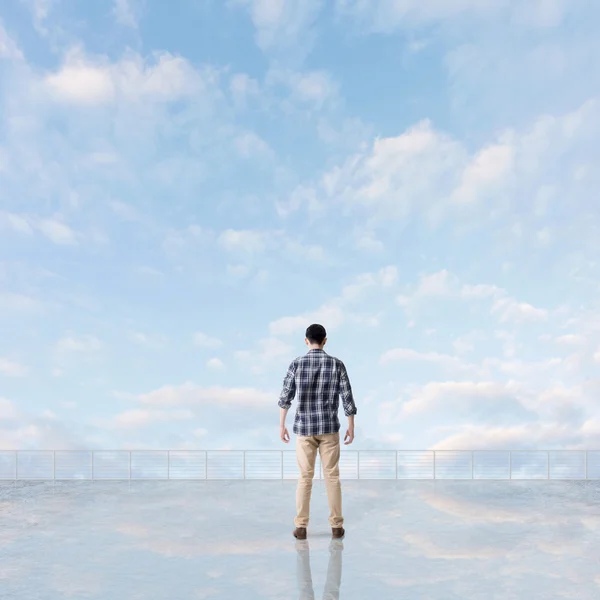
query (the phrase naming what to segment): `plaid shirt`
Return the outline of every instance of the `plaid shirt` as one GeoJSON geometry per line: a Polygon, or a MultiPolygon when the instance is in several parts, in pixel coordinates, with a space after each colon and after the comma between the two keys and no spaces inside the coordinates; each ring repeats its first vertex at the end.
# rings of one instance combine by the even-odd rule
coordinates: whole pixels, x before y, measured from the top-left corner
{"type": "Polygon", "coordinates": [[[339,397],[341,394],[345,416],[358,414],[345,366],[342,361],[319,349],[312,349],[305,355],[297,358],[291,363],[284,380],[283,388],[278,405],[282,408],[289,408],[296,393],[298,405],[292,431],[301,436],[311,436],[339,432],[340,424],[338,417],[339,397]]]}

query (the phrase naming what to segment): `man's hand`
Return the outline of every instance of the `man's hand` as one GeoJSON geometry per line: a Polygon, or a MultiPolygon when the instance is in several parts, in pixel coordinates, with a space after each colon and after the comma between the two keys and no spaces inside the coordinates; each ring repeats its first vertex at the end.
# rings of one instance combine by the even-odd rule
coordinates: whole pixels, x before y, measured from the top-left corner
{"type": "Polygon", "coordinates": [[[344,439],[345,441],[348,437],[349,439],[350,440],[344,442],[345,445],[351,444],[354,438],[354,428],[348,428],[346,435],[344,439]]]}
{"type": "Polygon", "coordinates": [[[284,441],[285,443],[289,443],[290,437],[288,431],[286,427],[281,427],[280,430],[280,436],[283,442],[284,441]]]}

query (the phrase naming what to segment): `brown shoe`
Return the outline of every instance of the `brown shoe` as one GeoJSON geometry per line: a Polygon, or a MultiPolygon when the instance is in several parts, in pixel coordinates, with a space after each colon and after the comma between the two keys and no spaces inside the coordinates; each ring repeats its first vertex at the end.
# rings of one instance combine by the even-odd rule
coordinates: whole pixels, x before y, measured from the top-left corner
{"type": "Polygon", "coordinates": [[[332,538],[335,539],[340,539],[344,537],[345,533],[345,531],[343,527],[339,528],[332,528],[332,538]]]}
{"type": "Polygon", "coordinates": [[[297,527],[294,531],[293,533],[294,537],[295,537],[300,540],[305,540],[306,538],[306,528],[302,527],[297,527]]]}

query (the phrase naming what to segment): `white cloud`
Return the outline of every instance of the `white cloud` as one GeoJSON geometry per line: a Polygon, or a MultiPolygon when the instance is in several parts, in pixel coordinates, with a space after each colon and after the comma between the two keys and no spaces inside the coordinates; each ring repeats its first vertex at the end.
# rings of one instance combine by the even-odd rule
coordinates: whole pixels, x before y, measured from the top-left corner
{"type": "Polygon", "coordinates": [[[488,189],[495,190],[497,185],[509,174],[513,166],[514,156],[514,149],[509,144],[495,144],[481,150],[464,169],[460,185],[453,193],[452,200],[459,203],[471,203],[479,200],[488,189]]]}
{"type": "MultiPolygon", "coordinates": [[[[325,109],[331,109],[335,107],[339,98],[339,85],[330,73],[324,70],[302,71],[276,67],[271,67],[265,77],[265,89],[274,93],[283,95],[283,99],[279,100],[279,106],[283,112],[291,116],[298,115],[304,117],[308,114],[320,113],[325,109]]],[[[317,124],[318,131],[323,122],[319,120],[317,124]]]]}
{"type": "Polygon", "coordinates": [[[118,24],[136,29],[138,26],[137,19],[130,0],[114,0],[113,13],[118,24]]]}
{"type": "MultiPolygon", "coordinates": [[[[403,415],[411,415],[419,413],[431,413],[435,411],[459,411],[469,413],[469,407],[475,407],[474,402],[506,400],[507,390],[505,385],[494,382],[473,382],[467,381],[461,382],[449,381],[447,382],[433,382],[425,385],[412,395],[411,399],[403,403],[401,411],[403,415]]],[[[482,412],[481,406],[476,409],[478,413],[482,412]]]]}
{"type": "Polygon", "coordinates": [[[236,73],[231,77],[230,84],[230,90],[235,100],[238,104],[245,105],[249,99],[249,98],[258,96],[260,92],[260,87],[256,79],[254,79],[244,73],[236,73]]]}
{"type": "Polygon", "coordinates": [[[385,290],[393,287],[397,281],[398,274],[396,266],[391,265],[381,268],[375,273],[363,273],[355,276],[353,282],[344,286],[339,296],[333,298],[315,310],[296,316],[283,317],[269,323],[269,331],[272,336],[304,335],[306,328],[312,323],[323,323],[328,332],[336,329],[343,323],[348,320],[375,326],[379,324],[379,318],[372,315],[358,315],[351,312],[347,309],[347,305],[357,301],[369,290],[385,290]]]}
{"type": "Polygon", "coordinates": [[[523,3],[506,0],[372,0],[368,2],[364,0],[336,0],[336,8],[339,14],[354,19],[374,32],[389,33],[398,28],[411,29],[418,25],[433,21],[439,21],[470,16],[483,20],[508,19],[527,27],[554,27],[562,21],[571,5],[565,0],[533,0],[523,3]]]}
{"type": "Polygon", "coordinates": [[[129,204],[122,202],[118,200],[112,200],[107,204],[115,214],[124,220],[129,221],[136,221],[140,220],[140,216],[138,212],[134,207],[129,204]]]}
{"type": "Polygon", "coordinates": [[[418,297],[427,296],[447,296],[455,292],[457,282],[457,278],[445,269],[444,269],[436,273],[422,276],[414,295],[418,297]]]}
{"type": "Polygon", "coordinates": [[[344,322],[345,316],[343,311],[340,307],[330,304],[324,304],[319,308],[299,316],[287,317],[280,318],[270,323],[269,328],[270,333],[275,336],[284,336],[296,334],[304,335],[307,327],[312,323],[326,323],[326,329],[328,332],[337,328],[344,322]]]}
{"type": "Polygon", "coordinates": [[[562,448],[571,442],[572,435],[566,432],[562,427],[551,424],[542,424],[536,422],[499,427],[492,425],[483,425],[465,424],[458,433],[451,434],[442,438],[431,447],[432,450],[462,450],[466,448],[474,450],[482,449],[483,450],[519,448],[530,449],[545,448],[551,445],[558,445],[562,448]]]}
{"type": "Polygon", "coordinates": [[[189,407],[206,406],[254,409],[272,409],[274,403],[272,394],[251,388],[225,388],[218,386],[206,388],[188,382],[177,386],[165,386],[153,391],[136,396],[137,401],[146,406],[153,407],[164,407],[185,406],[189,407]]]}
{"type": "Polygon", "coordinates": [[[324,206],[318,197],[317,191],[313,188],[302,185],[298,185],[286,200],[277,200],[275,204],[278,215],[282,218],[287,218],[302,208],[314,215],[323,212],[324,206]]]}
{"type": "Polygon", "coordinates": [[[528,303],[523,302],[519,302],[512,298],[507,297],[497,299],[492,306],[491,313],[494,315],[498,315],[500,322],[511,322],[518,323],[530,321],[542,321],[548,319],[548,310],[537,308],[528,303]]]}
{"type": "Polygon", "coordinates": [[[249,12],[256,31],[256,40],[258,45],[264,52],[276,54],[280,56],[291,51],[303,57],[308,53],[314,40],[312,29],[313,24],[322,7],[322,0],[233,0],[234,4],[245,6],[249,12]]]}
{"type": "Polygon", "coordinates": [[[153,267],[146,265],[144,265],[137,268],[136,270],[139,274],[155,278],[160,278],[164,277],[164,273],[160,270],[153,267]]]}
{"type": "Polygon", "coordinates": [[[411,315],[417,311],[424,298],[451,298],[467,300],[481,300],[492,299],[491,314],[497,316],[500,322],[508,322],[519,323],[531,321],[539,321],[547,319],[549,315],[549,310],[538,308],[526,302],[520,302],[509,296],[505,290],[494,285],[484,284],[473,285],[469,284],[461,285],[458,278],[445,269],[429,275],[422,275],[414,291],[406,291],[396,296],[396,303],[411,315]]]}
{"type": "Polygon", "coordinates": [[[4,292],[0,292],[0,308],[4,311],[24,311],[33,310],[39,307],[40,303],[36,300],[26,295],[16,293],[4,292]]]}
{"type": "Polygon", "coordinates": [[[0,420],[14,420],[18,418],[19,414],[14,404],[9,400],[5,398],[0,397],[0,420]]]}
{"type": "Polygon", "coordinates": [[[236,359],[250,366],[253,373],[257,374],[261,374],[267,371],[275,365],[282,363],[291,362],[290,357],[294,348],[290,345],[276,338],[272,338],[261,339],[258,343],[258,349],[250,351],[236,351],[234,355],[236,359]]]}
{"type": "Polygon", "coordinates": [[[511,379],[523,381],[532,381],[536,378],[546,377],[550,374],[556,374],[561,366],[565,362],[560,358],[552,358],[535,361],[525,361],[516,359],[512,359],[513,353],[508,353],[508,357],[513,360],[502,360],[494,358],[485,358],[483,361],[483,368],[492,368],[503,374],[511,377],[511,379]]]}
{"type": "Polygon", "coordinates": [[[552,234],[550,228],[546,227],[537,232],[536,235],[537,239],[541,245],[546,245],[550,243],[552,238],[552,234]]]}
{"type": "Polygon", "coordinates": [[[138,409],[132,409],[123,412],[115,416],[110,422],[105,421],[105,425],[112,425],[115,427],[125,429],[134,429],[143,427],[153,423],[164,423],[174,421],[190,420],[194,418],[194,414],[190,409],[168,410],[138,409]]]}
{"type": "Polygon", "coordinates": [[[169,102],[200,93],[206,89],[206,83],[200,73],[185,59],[166,53],[155,55],[155,65],[148,65],[139,55],[131,54],[117,63],[110,63],[104,58],[92,58],[85,55],[81,50],[76,48],[67,53],[64,63],[59,70],[46,76],[43,82],[53,98],[60,102],[77,105],[94,106],[110,103],[122,97],[130,101],[159,102],[169,102]]]}
{"type": "Polygon", "coordinates": [[[556,337],[555,341],[560,344],[571,345],[582,345],[586,343],[586,339],[583,335],[571,334],[568,334],[556,337]]]}
{"type": "Polygon", "coordinates": [[[360,299],[367,290],[376,287],[387,289],[392,287],[397,283],[398,277],[398,272],[395,266],[392,265],[381,268],[378,272],[372,273],[365,273],[356,275],[353,283],[347,285],[342,288],[341,298],[346,301],[355,301],[360,299]]]}
{"type": "Polygon", "coordinates": [[[26,215],[13,213],[0,212],[0,225],[5,224],[16,232],[31,235],[36,230],[49,240],[58,245],[78,245],[77,234],[70,227],[61,221],[55,218],[44,218],[30,217],[26,215]]]}
{"type": "Polygon", "coordinates": [[[199,245],[207,245],[213,242],[215,238],[215,234],[212,230],[194,224],[182,229],[171,228],[167,230],[162,246],[167,255],[173,258],[179,258],[180,256],[189,254],[199,245]]]}
{"type": "Polygon", "coordinates": [[[308,260],[323,266],[333,264],[333,259],[326,254],[322,246],[313,244],[306,244],[282,230],[241,230],[227,229],[219,235],[217,241],[220,246],[237,259],[244,263],[227,267],[233,275],[246,276],[251,272],[249,263],[253,263],[256,268],[259,264],[256,260],[269,252],[270,255],[282,254],[291,259],[304,262],[308,260]]]}
{"type": "MultiPolygon", "coordinates": [[[[518,207],[519,219],[514,223],[523,240],[540,230],[540,223],[533,221],[539,191],[544,187],[557,187],[567,194],[574,184],[571,180],[567,189],[563,178],[565,159],[569,165],[595,155],[594,137],[600,130],[600,102],[593,98],[567,114],[540,117],[524,130],[506,130],[472,151],[462,141],[434,128],[430,120],[421,121],[397,136],[377,138],[371,147],[359,150],[340,164],[323,173],[311,183],[301,183],[285,198],[277,202],[276,207],[281,217],[289,219],[292,214],[302,212],[328,219],[340,214],[359,219],[367,231],[421,221],[438,227],[449,222],[457,229],[471,231],[514,214],[518,207]],[[525,199],[516,208],[516,197],[525,199]]],[[[589,195],[573,189],[573,201],[588,209],[589,195]]],[[[552,230],[541,229],[540,240],[547,243],[553,239],[552,230]]]]}
{"type": "Polygon", "coordinates": [[[468,364],[464,362],[459,358],[455,356],[433,352],[420,352],[413,349],[405,348],[398,348],[389,350],[382,354],[379,360],[380,364],[384,365],[395,362],[419,361],[434,364],[446,369],[450,369],[455,371],[476,372],[480,370],[474,365],[468,364]]]}
{"type": "Polygon", "coordinates": [[[45,80],[46,85],[53,96],[59,100],[75,104],[88,105],[102,104],[113,100],[116,92],[114,83],[109,68],[87,64],[83,61],[72,58],[57,73],[48,75],[45,80]]]}
{"type": "Polygon", "coordinates": [[[594,354],[594,358],[595,362],[599,363],[600,365],[600,349],[594,354]]]}
{"type": "Polygon", "coordinates": [[[267,232],[256,230],[239,230],[227,229],[221,233],[218,239],[218,243],[228,251],[237,254],[245,256],[260,254],[266,250],[269,235],[267,232]]]}
{"type": "Polygon", "coordinates": [[[137,342],[143,344],[147,344],[149,341],[149,337],[144,334],[139,332],[135,332],[137,333],[132,334],[132,339],[137,342]]]}
{"type": "Polygon", "coordinates": [[[17,45],[8,34],[0,21],[0,59],[22,59],[23,55],[17,45]]]}
{"type": "Polygon", "coordinates": [[[522,24],[542,28],[550,28],[555,27],[562,23],[569,11],[572,7],[573,3],[566,0],[536,0],[527,3],[515,2],[515,20],[522,24]]]}
{"type": "Polygon", "coordinates": [[[27,375],[29,371],[28,367],[16,362],[0,357],[0,373],[1,373],[7,376],[16,377],[23,377],[27,375]]]}
{"type": "Polygon", "coordinates": [[[461,296],[466,299],[485,299],[491,297],[498,297],[505,294],[505,290],[494,285],[484,284],[471,285],[469,284],[464,284],[461,289],[461,296]]]}
{"type": "Polygon", "coordinates": [[[397,283],[398,279],[398,272],[397,267],[391,265],[381,269],[378,274],[379,276],[381,285],[385,288],[388,288],[393,286],[397,283]]]}
{"type": "Polygon", "coordinates": [[[228,264],[226,268],[228,274],[236,278],[243,278],[247,277],[250,273],[251,269],[248,265],[241,264],[233,265],[228,264]]]}
{"type": "Polygon", "coordinates": [[[324,71],[314,71],[305,73],[295,73],[291,75],[288,80],[296,98],[304,102],[310,102],[317,106],[321,106],[329,99],[335,96],[337,93],[338,86],[333,80],[330,74],[324,71]]]}
{"type": "Polygon", "coordinates": [[[76,235],[70,227],[59,221],[54,219],[41,219],[36,225],[42,234],[55,244],[64,245],[77,245],[77,240],[76,235]]]}
{"type": "Polygon", "coordinates": [[[356,241],[356,245],[357,249],[364,250],[368,252],[377,253],[382,253],[385,249],[384,242],[376,238],[372,232],[365,232],[360,230],[355,233],[356,241]]]}
{"type": "Polygon", "coordinates": [[[78,338],[72,337],[66,337],[59,340],[56,345],[57,352],[64,354],[72,353],[77,354],[92,354],[97,352],[102,349],[103,345],[101,341],[93,336],[87,335],[78,338]]]}
{"type": "Polygon", "coordinates": [[[237,136],[234,141],[234,146],[243,158],[254,158],[258,156],[272,156],[273,152],[267,142],[254,132],[244,132],[237,136]]]}
{"type": "Polygon", "coordinates": [[[140,332],[133,332],[130,337],[134,341],[137,343],[150,348],[159,348],[163,346],[164,342],[164,337],[156,337],[140,332]]]}
{"type": "Polygon", "coordinates": [[[458,337],[453,341],[453,346],[458,355],[466,354],[474,350],[474,343],[477,341],[481,341],[487,338],[486,334],[482,331],[474,331],[458,337]]]}
{"type": "Polygon", "coordinates": [[[208,336],[208,335],[202,332],[196,332],[194,335],[193,341],[195,345],[204,347],[209,348],[215,348],[220,347],[224,344],[222,341],[216,338],[208,336]]]}
{"type": "MultiPolygon", "coordinates": [[[[369,151],[363,151],[346,160],[344,164],[323,174],[320,185],[309,193],[322,196],[331,208],[342,209],[344,213],[353,212],[359,209],[366,210],[369,217],[367,227],[377,222],[406,219],[417,208],[425,214],[429,213],[434,217],[440,209],[442,197],[451,193],[458,183],[461,171],[467,163],[468,157],[465,148],[459,143],[434,129],[429,121],[422,121],[397,137],[377,138],[369,151]]],[[[293,199],[293,193],[285,208],[288,214],[299,209],[301,205],[293,199]]]]}
{"type": "Polygon", "coordinates": [[[210,358],[212,359],[208,360],[206,364],[209,369],[214,370],[223,370],[225,367],[224,363],[219,359],[217,358],[210,358]]]}
{"type": "Polygon", "coordinates": [[[38,414],[30,414],[22,410],[18,410],[13,402],[5,398],[0,398],[0,447],[7,450],[44,449],[60,448],[67,450],[74,450],[97,445],[97,441],[91,436],[85,438],[74,432],[68,425],[57,418],[51,410],[47,409],[38,414]]]}
{"type": "Polygon", "coordinates": [[[289,256],[302,261],[312,261],[321,265],[331,264],[331,260],[322,246],[313,244],[308,245],[301,242],[288,236],[283,235],[282,240],[285,251],[289,256]]]}
{"type": "Polygon", "coordinates": [[[29,221],[25,216],[7,212],[0,212],[0,223],[12,229],[17,232],[26,234],[30,235],[33,233],[33,229],[29,221]]]}
{"type": "Polygon", "coordinates": [[[35,28],[37,32],[43,35],[48,33],[47,29],[45,28],[44,23],[47,19],[53,7],[57,0],[21,0],[21,2],[28,6],[32,14],[35,28]]]}

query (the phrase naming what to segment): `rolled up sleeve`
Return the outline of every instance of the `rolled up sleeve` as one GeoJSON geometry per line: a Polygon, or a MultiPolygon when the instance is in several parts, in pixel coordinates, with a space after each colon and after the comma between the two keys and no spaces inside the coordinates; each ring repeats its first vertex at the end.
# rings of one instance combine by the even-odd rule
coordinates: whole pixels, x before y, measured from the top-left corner
{"type": "Polygon", "coordinates": [[[296,360],[291,363],[284,379],[283,387],[278,404],[281,408],[289,408],[296,393],[296,385],[295,378],[297,366],[297,362],[296,360]]]}
{"type": "Polygon", "coordinates": [[[349,416],[357,414],[357,409],[354,401],[352,389],[344,363],[340,363],[340,388],[339,392],[342,400],[345,416],[349,416]]]}

